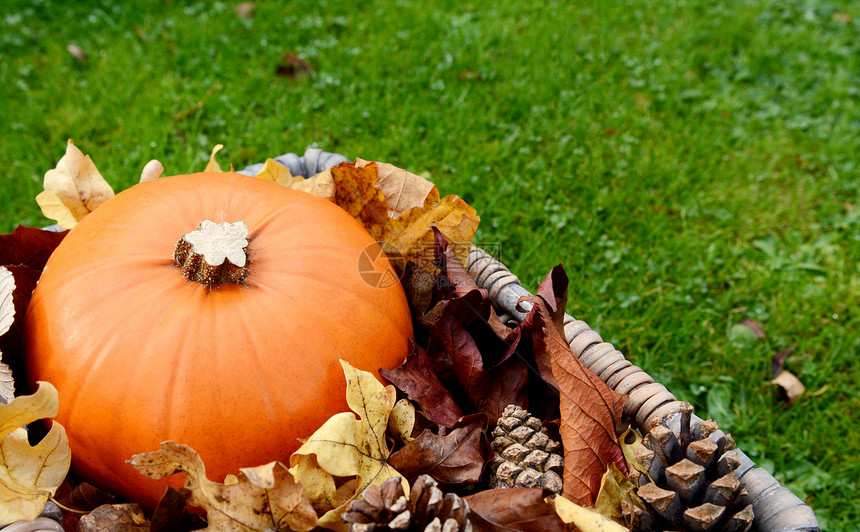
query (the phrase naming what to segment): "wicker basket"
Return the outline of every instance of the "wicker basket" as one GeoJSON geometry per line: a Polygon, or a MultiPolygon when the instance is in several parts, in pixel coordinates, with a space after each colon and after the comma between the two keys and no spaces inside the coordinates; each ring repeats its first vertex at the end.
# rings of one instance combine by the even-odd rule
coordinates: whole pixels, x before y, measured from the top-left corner
{"type": "MultiPolygon", "coordinates": [[[[566,314],[564,321],[565,337],[575,355],[596,375],[615,391],[630,396],[624,411],[635,423],[640,431],[647,431],[656,424],[665,422],[669,428],[677,432],[680,426],[679,400],[664,386],[626,359],[622,353],[603,339],[584,322],[566,314]]],[[[820,527],[812,509],[786,488],[782,486],[765,470],[758,467],[742,450],[739,454],[742,464],[737,473],[747,492],[740,506],[753,505],[756,529],[762,532],[818,532],[820,527]]],[[[531,294],[503,264],[481,249],[473,246],[468,256],[467,268],[479,287],[486,289],[498,312],[522,321],[526,314],[517,308],[520,299],[531,294]]],[[[290,153],[274,158],[296,175],[307,177],[347,160],[344,156],[309,147],[302,157],[290,153]]],[[[238,172],[253,176],[263,166],[259,164],[248,167],[238,172]]],[[[716,440],[725,435],[720,430],[710,436],[716,440]]],[[[693,414],[692,427],[703,421],[693,414]]],[[[532,304],[524,302],[519,307],[528,310],[532,304]]]]}

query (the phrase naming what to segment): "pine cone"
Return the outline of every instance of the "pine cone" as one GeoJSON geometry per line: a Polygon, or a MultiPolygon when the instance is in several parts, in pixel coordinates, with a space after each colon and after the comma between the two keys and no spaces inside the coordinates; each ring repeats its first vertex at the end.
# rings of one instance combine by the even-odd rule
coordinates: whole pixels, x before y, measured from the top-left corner
{"type": "Polygon", "coordinates": [[[563,458],[561,452],[561,445],[549,438],[540,420],[518,406],[510,405],[505,408],[496,428],[492,432],[493,439],[492,446],[496,454],[491,464],[490,488],[522,487],[527,488],[545,488],[557,493],[562,493],[562,484],[563,458]]]}
{"type": "Polygon", "coordinates": [[[728,434],[717,437],[718,424],[712,420],[703,421],[690,431],[692,406],[684,402],[681,407],[681,425],[677,433],[662,425],[655,425],[643,440],[644,446],[636,454],[635,458],[648,471],[648,475],[640,474],[638,494],[645,504],[646,510],[628,504],[621,509],[632,529],[648,532],[670,530],[725,532],[748,531],[754,519],[752,505],[741,508],[736,504],[746,492],[735,473],[740,464],[733,439],[728,434]]]}
{"type": "Polygon", "coordinates": [[[396,531],[419,532],[472,532],[473,528],[468,519],[469,510],[467,502],[453,493],[443,494],[438,487],[438,483],[428,475],[421,475],[412,486],[409,498],[405,496],[399,477],[387,479],[381,486],[370,486],[362,493],[362,498],[352,502],[341,518],[349,524],[349,532],[375,532],[396,531]]]}

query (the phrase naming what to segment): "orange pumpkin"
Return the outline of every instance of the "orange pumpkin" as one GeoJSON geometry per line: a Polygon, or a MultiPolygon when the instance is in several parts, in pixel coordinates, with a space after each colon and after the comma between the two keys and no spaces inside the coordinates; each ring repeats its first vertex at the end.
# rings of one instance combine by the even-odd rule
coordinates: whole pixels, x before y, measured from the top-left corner
{"type": "MultiPolygon", "coordinates": [[[[73,470],[85,479],[152,509],[167,485],[144,477],[124,462],[135,453],[153,451],[166,439],[189,445],[203,457],[209,478],[220,480],[241,468],[288,458],[299,445],[297,438],[308,436],[334,413],[348,410],[340,358],[368,371],[398,366],[405,357],[412,330],[408,304],[399,283],[379,283],[360,272],[359,259],[369,247],[376,272],[394,275],[384,255],[376,256],[373,238],[347,212],[323,199],[254,178],[233,174],[201,174],[163,178],[134,186],[108,201],[74,227],[50,258],[30,303],[25,325],[29,379],[50,381],[60,392],[60,412],[55,418],[67,428],[73,455],[73,470]],[[173,257],[179,241],[205,219],[216,223],[244,221],[248,229],[246,265],[234,281],[209,284],[187,279],[173,257]]],[[[181,476],[170,483],[181,485],[181,476]]]]}

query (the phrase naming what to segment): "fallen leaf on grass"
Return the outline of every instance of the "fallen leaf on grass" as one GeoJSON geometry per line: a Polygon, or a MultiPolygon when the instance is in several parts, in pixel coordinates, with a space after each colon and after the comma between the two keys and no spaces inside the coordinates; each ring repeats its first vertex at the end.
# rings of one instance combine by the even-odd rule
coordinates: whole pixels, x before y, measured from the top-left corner
{"type": "MultiPolygon", "coordinates": [[[[290,470],[297,480],[303,485],[315,508],[325,512],[319,521],[319,526],[337,529],[346,529],[340,517],[350,502],[359,496],[369,485],[379,485],[388,478],[402,476],[388,462],[391,450],[385,434],[396,400],[396,391],[393,385],[385,386],[370,373],[353,367],[345,361],[341,361],[347,383],[346,401],[353,412],[339,413],[328,419],[290,458],[290,470]],[[354,482],[337,487],[336,479],[352,478],[354,482]]],[[[402,483],[408,495],[409,486],[404,478],[402,483]]]]}
{"type": "Polygon", "coordinates": [[[390,456],[389,464],[407,477],[411,483],[421,475],[426,473],[441,483],[451,484],[474,483],[479,482],[486,464],[492,456],[492,450],[486,435],[488,420],[485,415],[477,414],[465,417],[450,430],[435,434],[430,428],[426,429],[414,440],[390,456]]]}
{"type": "Polygon", "coordinates": [[[44,191],[36,195],[36,201],[47,218],[54,219],[63,229],[70,229],[88,214],[113,196],[114,192],[99,172],[89,156],[85,156],[69,138],[65,154],[58,162],[55,168],[45,174],[43,183],[44,191]]]}
{"type": "Polygon", "coordinates": [[[771,360],[771,379],[775,378],[783,370],[785,361],[794,351],[797,344],[793,344],[782,350],[773,356],[771,360]]]}
{"type": "Polygon", "coordinates": [[[311,68],[310,64],[300,58],[294,53],[287,53],[282,58],[275,70],[275,74],[280,77],[286,77],[295,80],[310,73],[311,68]]]}
{"type": "Polygon", "coordinates": [[[246,1],[239,4],[235,7],[236,16],[242,19],[250,19],[254,17],[256,8],[257,6],[255,2],[246,1]]]}
{"type": "Polygon", "coordinates": [[[755,321],[748,318],[745,318],[739,322],[736,326],[742,326],[747,328],[754,334],[756,338],[761,339],[765,338],[766,334],[761,324],[755,321]]]}
{"type": "Polygon", "coordinates": [[[139,504],[133,504],[122,504],[102,505],[80,519],[78,523],[77,532],[111,532],[115,531],[130,532],[150,532],[150,523],[139,504]]]}
{"type": "Polygon", "coordinates": [[[790,405],[794,404],[807,389],[797,376],[786,370],[782,370],[775,378],[770,381],[770,384],[778,386],[781,392],[790,405]]]}
{"type": "Polygon", "coordinates": [[[545,501],[551,491],[535,488],[506,488],[504,489],[489,489],[464,497],[470,509],[470,519],[477,532],[542,532],[567,531],[568,529],[553,507],[545,501]]]}
{"type": "Polygon", "coordinates": [[[539,295],[522,298],[534,305],[523,323],[523,328],[530,331],[539,370],[543,373],[550,372],[545,378],[556,386],[560,394],[560,433],[564,450],[564,496],[575,503],[586,506],[593,506],[604,474],[612,463],[623,473],[627,474],[627,467],[615,430],[627,398],[613,391],[601,380],[587,369],[571,350],[564,337],[563,322],[568,280],[562,266],[556,266],[537,290],[539,295]]]}
{"type": "Polygon", "coordinates": [[[54,417],[58,410],[58,392],[50,383],[40,382],[38,390],[32,395],[15,397],[9,404],[0,405],[0,526],[20,520],[33,520],[40,514],[48,500],[62,483],[70,466],[71,454],[65,430],[59,423],[54,422],[46,436],[34,446],[29,444],[27,430],[21,427],[37,420],[54,417]]]}
{"type": "Polygon", "coordinates": [[[185,472],[185,488],[188,503],[206,510],[209,531],[249,531],[288,530],[305,531],[313,529],[316,524],[316,515],[307,498],[303,493],[301,484],[297,483],[284,465],[278,462],[273,462],[253,468],[242,468],[234,482],[216,483],[206,477],[204,463],[197,453],[188,446],[166,441],[161,444],[161,450],[134,455],[128,462],[140,473],[150,478],[161,479],[179,472],[185,472]]]}
{"type": "Polygon", "coordinates": [[[72,57],[81,62],[85,63],[88,61],[88,57],[86,53],[83,48],[76,44],[72,43],[67,45],[67,50],[72,57]]]}
{"type": "Polygon", "coordinates": [[[556,511],[564,523],[569,523],[575,525],[580,532],[628,532],[628,528],[617,523],[593,509],[584,507],[572,502],[561,496],[557,496],[552,500],[547,499],[548,503],[553,504],[556,511]]]}

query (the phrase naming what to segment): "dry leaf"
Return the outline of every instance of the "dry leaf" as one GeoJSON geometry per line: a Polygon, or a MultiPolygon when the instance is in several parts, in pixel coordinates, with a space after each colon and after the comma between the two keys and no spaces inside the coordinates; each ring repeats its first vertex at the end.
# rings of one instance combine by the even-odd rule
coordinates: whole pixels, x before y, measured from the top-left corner
{"type": "Polygon", "coordinates": [[[797,346],[796,344],[793,344],[774,355],[771,360],[771,379],[775,378],[783,369],[785,360],[793,353],[797,346]]]}
{"type": "Polygon", "coordinates": [[[26,429],[21,427],[34,421],[55,416],[58,410],[58,394],[53,385],[40,381],[38,390],[33,395],[16,397],[8,405],[0,405],[0,526],[20,520],[33,520],[40,514],[48,500],[62,483],[69,469],[71,454],[66,433],[62,426],[55,421],[45,437],[34,446],[30,446],[26,429]]]}
{"type": "Polygon", "coordinates": [[[287,53],[282,58],[276,68],[275,75],[282,77],[286,77],[295,80],[310,73],[311,68],[310,64],[300,58],[294,53],[287,53]]]}
{"type": "Polygon", "coordinates": [[[620,524],[624,524],[624,522],[621,506],[622,501],[627,500],[632,500],[639,506],[644,508],[644,504],[639,497],[637,493],[638,486],[620,472],[613,462],[607,470],[602,479],[599,493],[595,502],[594,509],[602,515],[615,521],[620,524]]]}
{"type": "Polygon", "coordinates": [[[415,408],[408,399],[400,399],[394,406],[388,420],[388,432],[401,442],[408,443],[414,440],[412,433],[414,429],[416,417],[415,408]]]}
{"type": "Polygon", "coordinates": [[[319,173],[308,179],[303,179],[294,183],[291,188],[305,192],[328,200],[334,202],[335,200],[335,185],[329,170],[319,173]]]}
{"type": "Polygon", "coordinates": [[[415,262],[428,272],[435,272],[433,249],[434,251],[435,238],[432,228],[436,227],[451,244],[458,259],[465,264],[469,250],[480,220],[475,210],[458,196],[447,196],[437,201],[426,201],[422,207],[414,207],[402,212],[395,218],[389,217],[389,207],[384,194],[376,185],[379,174],[377,164],[372,162],[361,168],[349,163],[343,163],[330,169],[335,185],[335,202],[359,221],[376,240],[392,244],[405,259],[415,262]]]}
{"type": "Polygon", "coordinates": [[[628,528],[617,523],[611,519],[590,508],[586,508],[570,501],[560,495],[551,500],[547,499],[548,504],[553,504],[557,513],[564,522],[574,524],[580,532],[627,532],[628,528]]]}
{"type": "Polygon", "coordinates": [[[80,519],[77,530],[79,532],[149,532],[150,524],[139,504],[120,504],[102,505],[80,519]]]}
{"type": "MultiPolygon", "coordinates": [[[[390,450],[386,435],[389,418],[396,402],[396,392],[393,385],[384,386],[371,373],[354,368],[346,362],[341,360],[347,383],[346,401],[353,412],[343,412],[330,417],[290,458],[291,472],[302,485],[316,508],[327,512],[320,518],[319,526],[345,530],[346,525],[339,519],[347,505],[370,485],[380,485],[388,478],[402,476],[388,464],[390,450]],[[355,477],[356,482],[346,488],[341,487],[339,492],[335,489],[335,477],[348,478],[355,477]],[[314,467],[313,460],[319,466],[314,467]]],[[[407,494],[410,487],[404,478],[402,483],[407,494]]]]}
{"type": "Polygon", "coordinates": [[[779,388],[790,405],[794,404],[797,400],[806,390],[804,384],[793,374],[787,370],[783,370],[769,383],[779,387],[779,388]]]}
{"type": "Polygon", "coordinates": [[[142,474],[153,479],[161,479],[179,472],[184,472],[188,503],[206,510],[209,531],[246,531],[291,530],[302,531],[311,530],[316,524],[316,515],[300,486],[282,463],[274,462],[252,468],[242,468],[234,483],[227,481],[223,484],[211,481],[206,477],[204,464],[198,454],[190,447],[168,441],[161,444],[161,450],[134,455],[128,462],[142,474]]]}
{"type": "Polygon", "coordinates": [[[83,48],[76,44],[71,43],[67,45],[67,50],[71,56],[81,62],[87,62],[88,58],[86,53],[83,48]]]}
{"type": "Polygon", "coordinates": [[[448,484],[476,483],[480,481],[486,464],[492,456],[492,450],[486,435],[488,420],[482,413],[464,417],[452,430],[436,433],[427,428],[414,440],[390,456],[389,464],[402,473],[413,483],[421,474],[428,474],[436,480],[448,484]]]}
{"type": "Polygon", "coordinates": [[[506,488],[486,490],[464,497],[470,509],[470,519],[476,532],[548,532],[568,530],[552,506],[546,502],[546,498],[552,492],[535,488],[506,488]]]}
{"type": "Polygon", "coordinates": [[[73,227],[84,217],[113,196],[114,192],[98,171],[89,156],[85,156],[69,139],[65,155],[58,162],[56,167],[45,174],[43,183],[44,191],[37,195],[36,200],[45,216],[56,221],[62,228],[69,229],[73,227]]]}
{"type": "Polygon", "coordinates": [[[205,167],[204,172],[223,172],[215,157],[216,157],[216,154],[224,148],[224,144],[216,144],[213,148],[210,157],[209,161],[205,167]]]}
{"type": "Polygon", "coordinates": [[[187,511],[186,499],[180,492],[168,486],[153,512],[149,532],[188,532],[206,527],[206,523],[200,516],[187,511]]]}
{"type": "MultiPolygon", "coordinates": [[[[14,274],[5,267],[0,266],[0,336],[5,335],[14,323],[15,313],[15,308],[13,296],[16,287],[15,283],[14,274]]],[[[0,402],[5,404],[13,399],[15,391],[14,380],[11,369],[2,359],[4,354],[0,350],[0,402]]]]}
{"type": "Polygon", "coordinates": [[[59,232],[49,231],[19,225],[12,233],[0,235],[0,265],[24,265],[41,272],[51,254],[68,232],[64,231],[59,232]]]}
{"type": "Polygon", "coordinates": [[[154,180],[159,178],[163,172],[164,168],[160,161],[153,159],[148,162],[143,168],[139,182],[142,183],[154,180]]]}
{"type": "MultiPolygon", "coordinates": [[[[424,178],[388,163],[375,162],[378,173],[377,180],[373,185],[383,193],[390,216],[394,217],[412,208],[418,207],[422,208],[440,201],[440,195],[435,185],[424,178]]],[[[370,162],[356,157],[355,167],[366,167],[370,162]]]]}
{"type": "Polygon", "coordinates": [[[645,475],[651,482],[655,481],[651,477],[648,471],[635,457],[640,448],[644,448],[643,439],[635,430],[628,428],[619,439],[624,457],[628,466],[628,471],[635,469],[641,474],[645,475]],[[634,441],[627,441],[632,437],[634,441]]]}
{"type": "Polygon", "coordinates": [[[601,380],[587,369],[571,350],[563,335],[563,321],[568,281],[562,266],[556,266],[540,286],[538,295],[522,298],[534,305],[522,325],[530,330],[539,370],[544,373],[548,365],[560,395],[560,433],[564,450],[564,496],[578,504],[592,507],[599,492],[602,477],[612,462],[626,475],[627,468],[615,430],[627,398],[613,391],[601,380]]]}
{"type": "Polygon", "coordinates": [[[255,176],[260,179],[289,187],[296,183],[304,180],[301,176],[294,177],[288,169],[270,157],[265,162],[262,168],[255,176]]]}

